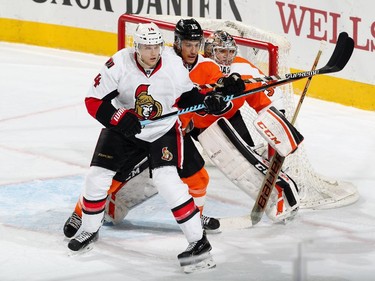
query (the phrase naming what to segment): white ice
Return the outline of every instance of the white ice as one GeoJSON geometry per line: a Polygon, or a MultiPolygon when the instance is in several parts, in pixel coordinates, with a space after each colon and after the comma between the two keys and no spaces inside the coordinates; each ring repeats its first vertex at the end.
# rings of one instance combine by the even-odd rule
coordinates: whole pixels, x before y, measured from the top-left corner
{"type": "MultiPolygon", "coordinates": [[[[187,275],[181,272],[176,256],[185,249],[187,243],[161,198],[157,196],[132,211],[123,223],[115,227],[102,226],[99,240],[92,251],[78,256],[70,256],[62,230],[63,224],[74,208],[101,126],[86,111],[83,100],[89,85],[107,58],[103,57],[38,47],[0,42],[0,86],[1,92],[0,117],[0,280],[112,280],[290,280],[326,280],[330,281],[359,280],[374,280],[375,268],[375,113],[308,98],[304,102],[299,118],[299,127],[305,138],[305,146],[313,167],[322,174],[343,181],[350,181],[359,188],[360,200],[351,206],[328,210],[301,210],[295,220],[285,225],[273,225],[265,216],[256,227],[241,229],[236,225],[232,228],[224,228],[221,234],[209,235],[217,267],[209,271],[187,275]]],[[[254,202],[213,168],[209,167],[211,178],[205,212],[209,215],[220,217],[235,217],[249,214],[254,202]]]]}

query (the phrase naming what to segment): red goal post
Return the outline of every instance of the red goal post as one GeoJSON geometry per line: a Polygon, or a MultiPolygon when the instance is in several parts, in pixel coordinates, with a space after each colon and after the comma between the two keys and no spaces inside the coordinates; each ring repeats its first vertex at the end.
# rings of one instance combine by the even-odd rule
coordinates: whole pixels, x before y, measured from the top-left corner
{"type": "MultiPolygon", "coordinates": [[[[136,24],[141,23],[147,23],[154,22],[159,28],[171,31],[174,31],[175,27],[174,23],[164,21],[156,19],[152,19],[136,15],[128,14],[122,14],[118,20],[118,50],[122,50],[125,46],[126,38],[126,31],[127,33],[126,24],[127,22],[136,24]]],[[[242,37],[237,36],[233,36],[237,44],[237,45],[259,49],[264,50],[268,52],[268,75],[273,75],[278,74],[278,47],[268,42],[242,37]]],[[[213,30],[204,29],[204,37],[208,36],[213,30]]]]}

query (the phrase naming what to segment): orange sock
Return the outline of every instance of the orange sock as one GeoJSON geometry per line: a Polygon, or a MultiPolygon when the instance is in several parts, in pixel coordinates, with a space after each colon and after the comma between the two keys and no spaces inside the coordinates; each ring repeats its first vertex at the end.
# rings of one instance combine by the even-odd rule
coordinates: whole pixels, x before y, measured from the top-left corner
{"type": "Polygon", "coordinates": [[[202,214],[205,201],[207,187],[209,182],[209,176],[205,168],[203,166],[203,168],[191,176],[186,178],[181,178],[182,181],[189,186],[189,193],[194,199],[194,201],[196,205],[199,209],[201,214],[202,214]]]}
{"type": "MultiPolygon", "coordinates": [[[[126,182],[121,182],[114,180],[112,180],[112,183],[108,191],[108,194],[116,193],[117,191],[121,189],[123,185],[125,185],[126,182]]],[[[81,198],[77,201],[74,212],[80,217],[82,217],[82,207],[81,198]]]]}

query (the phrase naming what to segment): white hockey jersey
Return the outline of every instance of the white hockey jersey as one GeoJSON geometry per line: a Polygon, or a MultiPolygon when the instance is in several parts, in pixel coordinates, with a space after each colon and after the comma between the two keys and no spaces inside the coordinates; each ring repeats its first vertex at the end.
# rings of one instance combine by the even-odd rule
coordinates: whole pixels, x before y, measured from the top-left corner
{"type": "MultiPolygon", "coordinates": [[[[136,56],[134,48],[130,48],[122,49],[112,56],[103,67],[90,88],[87,97],[102,100],[110,97],[116,90],[119,94],[112,99],[112,104],[117,108],[133,109],[141,120],[149,119],[172,112],[177,111],[177,108],[173,106],[182,93],[189,91],[193,88],[193,84],[189,77],[189,72],[183,65],[181,58],[175,54],[171,48],[166,47],[162,53],[160,61],[151,73],[147,73],[136,61],[136,56]]],[[[178,116],[175,116],[151,123],[143,128],[140,134],[137,134],[136,137],[145,141],[152,142],[164,135],[176,122],[178,116]]]]}

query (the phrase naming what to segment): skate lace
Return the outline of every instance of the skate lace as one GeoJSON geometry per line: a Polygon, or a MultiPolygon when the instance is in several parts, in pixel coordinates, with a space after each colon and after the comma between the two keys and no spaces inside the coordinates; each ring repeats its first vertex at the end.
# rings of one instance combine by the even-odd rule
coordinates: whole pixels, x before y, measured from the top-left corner
{"type": "Polygon", "coordinates": [[[79,229],[81,225],[81,221],[82,221],[80,217],[74,212],[71,217],[69,223],[70,226],[71,224],[74,228],[79,229]]]}
{"type": "Polygon", "coordinates": [[[211,218],[204,215],[201,216],[202,225],[207,225],[209,222],[211,218]]]}
{"type": "Polygon", "coordinates": [[[81,243],[89,239],[94,233],[86,232],[87,231],[82,231],[80,235],[74,239],[78,241],[81,243]]]}
{"type": "Polygon", "coordinates": [[[190,251],[196,246],[199,241],[194,242],[190,243],[185,251],[187,252],[190,251]]]}

